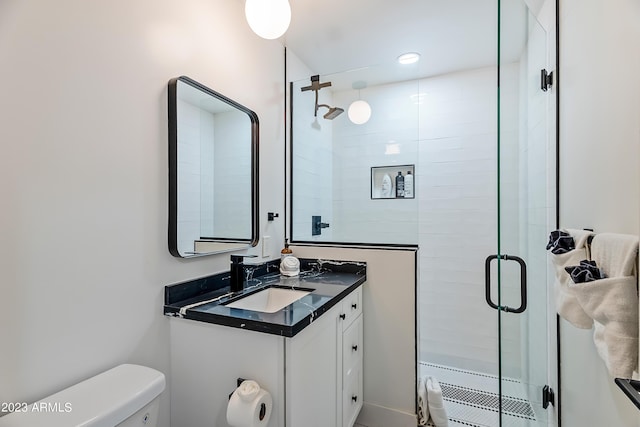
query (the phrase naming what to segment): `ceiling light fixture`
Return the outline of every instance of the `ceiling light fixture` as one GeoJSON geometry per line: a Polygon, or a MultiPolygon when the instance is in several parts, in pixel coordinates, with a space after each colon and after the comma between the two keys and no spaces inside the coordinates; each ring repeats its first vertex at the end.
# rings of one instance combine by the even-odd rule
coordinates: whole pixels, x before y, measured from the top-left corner
{"type": "Polygon", "coordinates": [[[360,81],[353,83],[352,87],[358,90],[358,97],[359,99],[351,103],[348,109],[348,116],[351,122],[358,125],[366,123],[370,119],[372,111],[370,105],[365,101],[360,98],[360,89],[366,88],[366,82],[360,81]]]}
{"type": "Polygon", "coordinates": [[[403,65],[413,64],[414,63],[418,62],[420,58],[420,54],[415,52],[409,52],[401,55],[397,58],[398,62],[403,65]]]}
{"type": "Polygon", "coordinates": [[[259,36],[265,39],[276,39],[283,35],[288,29],[291,19],[291,8],[288,0],[246,0],[245,7],[245,15],[248,23],[252,30],[259,36]]]}
{"type": "Polygon", "coordinates": [[[352,102],[348,109],[348,116],[351,121],[355,124],[364,124],[370,119],[371,115],[371,107],[366,101],[362,100],[359,100],[352,102]]]}

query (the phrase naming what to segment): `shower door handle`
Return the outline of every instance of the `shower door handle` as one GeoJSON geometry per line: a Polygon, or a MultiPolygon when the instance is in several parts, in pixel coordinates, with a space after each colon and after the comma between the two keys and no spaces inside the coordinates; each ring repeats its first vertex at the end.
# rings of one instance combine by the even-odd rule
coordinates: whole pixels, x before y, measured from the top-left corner
{"type": "Polygon", "coordinates": [[[485,262],[485,298],[489,306],[495,309],[511,313],[521,313],[525,311],[527,307],[527,279],[526,264],[524,260],[516,256],[504,255],[490,255],[485,262]],[[490,267],[491,261],[498,258],[507,261],[516,261],[520,266],[520,306],[517,308],[513,308],[506,306],[499,306],[492,301],[491,294],[491,276],[490,267]]]}

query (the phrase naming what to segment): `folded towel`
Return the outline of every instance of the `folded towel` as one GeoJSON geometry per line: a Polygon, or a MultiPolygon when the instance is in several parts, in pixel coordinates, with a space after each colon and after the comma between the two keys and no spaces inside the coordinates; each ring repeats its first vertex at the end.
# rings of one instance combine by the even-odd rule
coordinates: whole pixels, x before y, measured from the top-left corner
{"type": "Polygon", "coordinates": [[[418,426],[426,426],[430,415],[429,411],[427,390],[426,386],[426,382],[423,378],[419,378],[417,387],[418,401],[418,426]]]}
{"type": "Polygon", "coordinates": [[[574,283],[581,283],[593,281],[606,278],[606,275],[602,269],[598,267],[595,261],[582,260],[578,266],[571,266],[565,267],[565,271],[569,274],[571,278],[574,283]]]}
{"type": "MultiPolygon", "coordinates": [[[[568,233],[574,238],[575,244],[575,248],[582,248],[589,249],[586,246],[588,239],[592,236],[594,236],[594,233],[592,231],[579,229],[564,229],[568,233]]],[[[590,258],[588,253],[586,258],[590,258]]]]}
{"type": "Polygon", "coordinates": [[[552,254],[560,254],[565,253],[571,250],[575,249],[575,242],[573,237],[568,233],[562,230],[556,230],[551,232],[549,237],[549,241],[546,247],[547,250],[551,250],[552,254]]]}
{"type": "Polygon", "coordinates": [[[634,371],[638,371],[638,300],[636,270],[636,257],[638,246],[638,236],[604,233],[595,236],[592,243],[592,257],[609,277],[604,279],[581,283],[569,284],[582,308],[594,321],[594,342],[599,355],[604,360],[611,377],[631,378],[634,371]]]}
{"type": "Polygon", "coordinates": [[[426,386],[427,390],[429,408],[429,412],[432,420],[436,427],[448,427],[448,418],[445,411],[441,388],[438,382],[435,378],[430,376],[428,377],[426,386]]]}
{"type": "Polygon", "coordinates": [[[591,258],[597,262],[600,267],[604,270],[608,277],[623,277],[633,275],[636,271],[636,258],[638,251],[638,236],[634,235],[607,233],[602,233],[595,236],[592,242],[592,251],[591,258]]]}
{"type": "Polygon", "coordinates": [[[636,283],[637,279],[633,276],[625,277],[609,278],[577,284],[569,284],[574,289],[580,304],[585,311],[594,321],[594,342],[600,356],[604,361],[612,377],[631,378],[633,371],[637,370],[638,358],[638,298],[636,290],[636,283]]]}
{"type": "Polygon", "coordinates": [[[565,269],[568,266],[579,265],[580,261],[588,258],[588,252],[586,247],[586,243],[588,239],[593,233],[589,231],[581,230],[568,229],[563,231],[567,233],[573,238],[575,248],[567,252],[560,254],[551,254],[551,260],[555,268],[555,281],[554,286],[556,309],[559,315],[577,328],[586,329],[590,329],[593,324],[592,318],[586,314],[584,310],[580,305],[576,298],[575,293],[569,286],[572,281],[570,276],[565,269]]]}

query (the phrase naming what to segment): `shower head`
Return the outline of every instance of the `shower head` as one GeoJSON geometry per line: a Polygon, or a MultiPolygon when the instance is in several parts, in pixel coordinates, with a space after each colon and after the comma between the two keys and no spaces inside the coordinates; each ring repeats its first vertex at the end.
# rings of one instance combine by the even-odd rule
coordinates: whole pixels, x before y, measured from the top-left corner
{"type": "Polygon", "coordinates": [[[325,119],[332,120],[344,112],[344,109],[337,107],[330,107],[328,112],[323,116],[325,119]]]}
{"type": "Polygon", "coordinates": [[[337,107],[332,107],[326,104],[316,104],[316,108],[314,116],[318,117],[317,116],[317,112],[320,107],[324,107],[328,109],[329,111],[323,116],[325,119],[332,120],[344,112],[344,109],[337,107]]]}
{"type": "Polygon", "coordinates": [[[326,104],[318,104],[318,91],[323,88],[331,86],[331,82],[320,83],[319,75],[311,76],[311,86],[302,87],[300,91],[309,91],[311,90],[315,92],[315,106],[314,117],[317,117],[317,114],[319,107],[326,107],[329,111],[323,116],[325,119],[332,120],[344,112],[344,109],[337,107],[331,107],[326,104]]]}

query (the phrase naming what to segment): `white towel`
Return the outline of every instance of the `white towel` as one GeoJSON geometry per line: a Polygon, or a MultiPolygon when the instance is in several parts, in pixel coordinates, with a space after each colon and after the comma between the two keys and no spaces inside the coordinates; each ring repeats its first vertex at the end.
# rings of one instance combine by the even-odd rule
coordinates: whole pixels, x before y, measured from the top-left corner
{"type": "Polygon", "coordinates": [[[563,254],[551,254],[551,260],[555,268],[555,278],[554,289],[556,308],[559,315],[576,327],[582,329],[590,329],[593,324],[592,318],[583,309],[576,298],[575,291],[568,286],[572,283],[570,275],[566,272],[565,267],[575,265],[579,265],[580,261],[590,258],[586,247],[586,243],[589,236],[594,235],[591,231],[568,229],[563,231],[567,232],[573,237],[576,248],[563,254]]]}
{"type": "Polygon", "coordinates": [[[578,301],[587,314],[594,319],[594,342],[600,356],[604,361],[612,377],[631,378],[634,371],[638,371],[638,300],[636,270],[636,256],[638,248],[638,236],[604,233],[595,236],[592,243],[592,258],[605,273],[608,278],[577,284],[571,282],[570,287],[575,293],[578,301]]]}
{"type": "Polygon", "coordinates": [[[418,401],[418,426],[426,426],[430,416],[429,411],[427,390],[426,386],[426,382],[423,378],[419,378],[417,387],[418,401]]]}
{"type": "Polygon", "coordinates": [[[441,388],[437,380],[434,377],[428,376],[426,385],[428,398],[429,412],[432,420],[436,427],[448,427],[448,418],[445,411],[441,388]]]}
{"type": "Polygon", "coordinates": [[[636,269],[636,256],[638,252],[638,236],[625,234],[601,233],[595,236],[592,242],[592,259],[596,261],[597,265],[607,274],[607,277],[622,277],[635,275],[636,269]]]}

